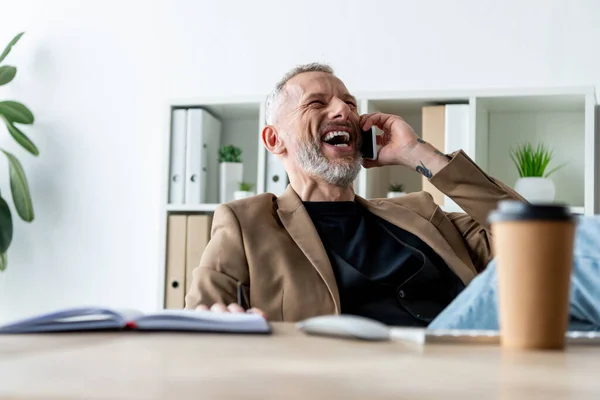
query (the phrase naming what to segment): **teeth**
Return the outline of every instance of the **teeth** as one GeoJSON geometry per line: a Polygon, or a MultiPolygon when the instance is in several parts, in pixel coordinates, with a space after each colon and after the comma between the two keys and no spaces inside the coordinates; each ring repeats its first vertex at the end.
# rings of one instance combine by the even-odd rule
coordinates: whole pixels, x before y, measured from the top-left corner
{"type": "Polygon", "coordinates": [[[340,147],[348,147],[348,144],[347,143],[343,143],[341,144],[336,144],[333,146],[340,147]]]}
{"type": "Polygon", "coordinates": [[[325,135],[324,136],[322,140],[325,141],[329,141],[335,137],[338,136],[343,136],[346,142],[350,140],[350,136],[348,132],[342,131],[331,131],[333,132],[329,132],[325,135]]]}

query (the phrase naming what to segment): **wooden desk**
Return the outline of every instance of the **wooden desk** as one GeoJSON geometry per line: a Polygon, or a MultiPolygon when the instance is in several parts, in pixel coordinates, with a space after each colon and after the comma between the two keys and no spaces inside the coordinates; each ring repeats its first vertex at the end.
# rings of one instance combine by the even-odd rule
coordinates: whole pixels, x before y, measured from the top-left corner
{"type": "Polygon", "coordinates": [[[142,333],[106,333],[0,336],[0,398],[37,399],[239,399],[243,398],[260,399],[380,399],[536,399],[600,399],[600,347],[573,346],[562,352],[509,353],[491,345],[428,345],[424,347],[397,342],[364,342],[309,336],[296,331],[291,324],[274,324],[275,335],[266,336],[142,333]]]}

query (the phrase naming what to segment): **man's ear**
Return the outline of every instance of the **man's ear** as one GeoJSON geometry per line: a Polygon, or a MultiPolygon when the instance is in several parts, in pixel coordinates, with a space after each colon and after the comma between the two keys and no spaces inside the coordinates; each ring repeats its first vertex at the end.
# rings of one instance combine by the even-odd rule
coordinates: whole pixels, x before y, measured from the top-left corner
{"type": "Polygon", "coordinates": [[[279,133],[276,128],[272,125],[268,125],[263,128],[261,136],[264,145],[267,149],[270,152],[277,155],[282,154],[285,150],[285,146],[283,142],[280,137],[279,133]]]}

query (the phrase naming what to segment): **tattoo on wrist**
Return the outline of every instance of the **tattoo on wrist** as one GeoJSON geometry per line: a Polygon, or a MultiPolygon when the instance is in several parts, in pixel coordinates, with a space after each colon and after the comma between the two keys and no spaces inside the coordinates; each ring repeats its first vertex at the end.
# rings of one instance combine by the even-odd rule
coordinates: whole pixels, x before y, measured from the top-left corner
{"type": "Polygon", "coordinates": [[[427,142],[420,138],[417,138],[417,142],[422,144],[426,144],[427,142]]]}
{"type": "Polygon", "coordinates": [[[453,159],[448,155],[443,153],[436,149],[434,152],[438,155],[446,158],[449,160],[453,159]]]}
{"type": "Polygon", "coordinates": [[[420,173],[427,178],[431,178],[432,176],[432,174],[430,170],[426,168],[422,162],[423,161],[420,161],[421,165],[419,165],[416,167],[416,171],[420,173]]]}

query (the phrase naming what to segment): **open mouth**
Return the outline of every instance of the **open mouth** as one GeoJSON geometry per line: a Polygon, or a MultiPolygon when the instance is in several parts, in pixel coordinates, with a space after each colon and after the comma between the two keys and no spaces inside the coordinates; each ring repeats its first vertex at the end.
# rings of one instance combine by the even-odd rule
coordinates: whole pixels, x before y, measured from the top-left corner
{"type": "Polygon", "coordinates": [[[350,133],[343,131],[330,131],[322,136],[322,141],[330,145],[338,147],[348,147],[350,143],[350,133]]]}

